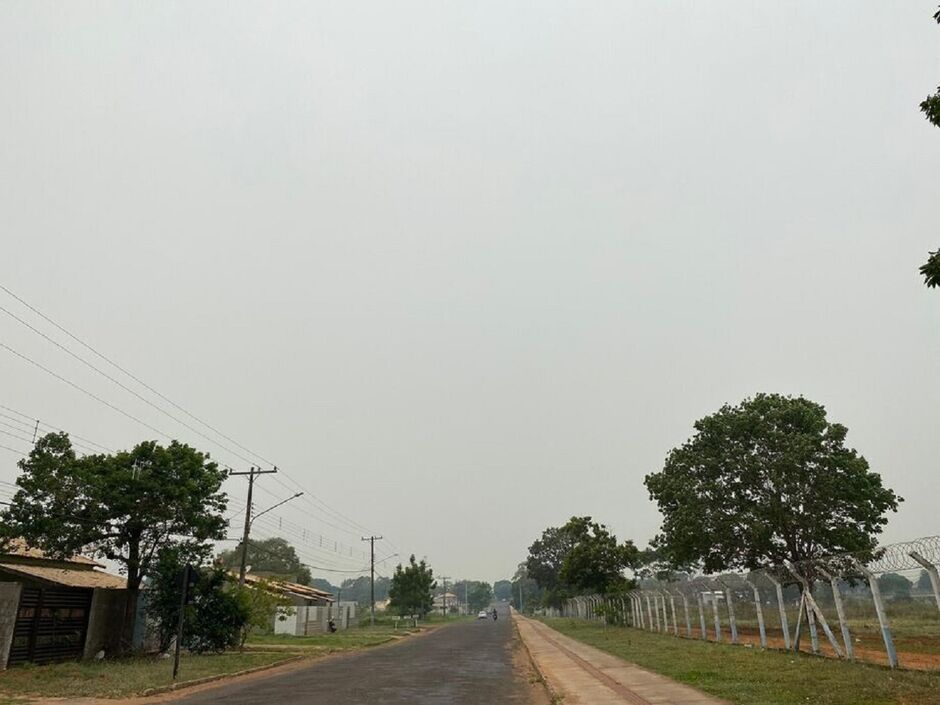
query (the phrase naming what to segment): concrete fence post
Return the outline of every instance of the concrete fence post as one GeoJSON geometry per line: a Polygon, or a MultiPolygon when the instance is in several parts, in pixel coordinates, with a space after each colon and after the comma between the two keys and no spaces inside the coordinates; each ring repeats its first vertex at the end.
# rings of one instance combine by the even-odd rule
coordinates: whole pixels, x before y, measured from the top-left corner
{"type": "MultiPolygon", "coordinates": [[[[650,631],[653,631],[654,627],[654,622],[653,611],[651,606],[650,597],[648,592],[644,592],[644,596],[646,604],[649,628],[650,631]]],[[[656,621],[658,624],[658,616],[656,621]]]]}
{"type": "Polygon", "coordinates": [[[816,618],[822,626],[825,634],[837,656],[842,659],[844,654],[833,634],[823,613],[812,594],[812,585],[806,578],[798,572],[793,564],[788,564],[789,570],[797,579],[803,587],[806,603],[809,627],[813,644],[814,653],[818,653],[818,635],[816,631],[816,618]]]}
{"type": "Polygon", "coordinates": [[[748,585],[752,588],[754,601],[758,622],[761,647],[767,649],[767,639],[766,630],[762,607],[761,595],[757,584],[749,579],[745,579],[748,585]]]}
{"type": "MultiPolygon", "coordinates": [[[[818,635],[816,627],[815,611],[810,607],[808,599],[803,603],[807,618],[807,623],[810,634],[812,652],[818,655],[820,652],[818,635]]],[[[804,598],[808,596],[808,592],[804,593],[804,598]]]]}
{"type": "Polygon", "coordinates": [[[700,625],[700,638],[703,640],[707,640],[707,636],[706,621],[703,595],[700,591],[696,591],[696,601],[698,610],[700,625]]]}
{"type": "Polygon", "coordinates": [[[673,624],[673,631],[675,636],[679,636],[679,631],[676,608],[674,595],[672,593],[668,593],[670,602],[670,607],[672,616],[673,624]]]}
{"type": "Polygon", "coordinates": [[[715,638],[716,642],[721,642],[722,639],[720,617],[717,597],[715,593],[720,594],[720,591],[715,591],[713,588],[710,592],[710,596],[713,610],[715,633],[715,638]]]}
{"type": "Polygon", "coordinates": [[[908,553],[915,561],[925,569],[928,574],[938,609],[940,609],[940,573],[935,565],[929,561],[916,551],[912,551],[908,553]]]}
{"type": "Polygon", "coordinates": [[[891,668],[897,668],[899,664],[898,657],[895,647],[889,623],[883,602],[879,584],[876,576],[856,559],[852,558],[853,562],[868,581],[871,591],[882,634],[883,640],[885,644],[889,664],[891,668]]]}
{"type": "Polygon", "coordinates": [[[850,660],[854,660],[854,647],[845,612],[840,588],[838,582],[839,577],[821,568],[818,570],[822,576],[829,580],[837,613],[845,651],[845,656],[850,660]]]}
{"type": "Polygon", "coordinates": [[[662,615],[663,620],[662,624],[663,626],[662,630],[664,633],[669,631],[669,623],[667,611],[666,606],[666,601],[664,593],[658,593],[659,600],[661,601],[662,615]]]}
{"type": "Polygon", "coordinates": [[[685,619],[686,627],[686,636],[691,639],[692,636],[692,626],[690,614],[689,605],[688,599],[685,593],[680,593],[683,604],[684,615],[685,619]]]}
{"type": "Polygon", "coordinates": [[[791,646],[790,636],[784,597],[783,594],[782,584],[767,572],[765,575],[775,587],[775,591],[778,607],[782,632],[784,640],[785,649],[789,650],[791,646]]]}

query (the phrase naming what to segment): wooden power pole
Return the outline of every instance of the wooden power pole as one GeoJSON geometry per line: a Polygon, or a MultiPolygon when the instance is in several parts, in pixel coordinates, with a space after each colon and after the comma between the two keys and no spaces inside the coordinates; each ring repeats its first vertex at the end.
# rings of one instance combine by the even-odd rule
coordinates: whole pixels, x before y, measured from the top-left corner
{"type": "Polygon", "coordinates": [[[264,474],[273,474],[278,472],[276,467],[270,470],[263,470],[252,466],[248,472],[241,472],[229,471],[229,476],[248,476],[249,480],[242,544],[242,549],[239,573],[239,584],[244,586],[247,567],[247,554],[250,534],[252,505],[253,485],[256,476],[264,474]]]}
{"type": "Polygon", "coordinates": [[[364,537],[360,540],[370,542],[371,562],[370,560],[371,569],[370,588],[371,592],[370,615],[370,625],[374,627],[375,623],[375,541],[384,538],[381,536],[364,537]]]}

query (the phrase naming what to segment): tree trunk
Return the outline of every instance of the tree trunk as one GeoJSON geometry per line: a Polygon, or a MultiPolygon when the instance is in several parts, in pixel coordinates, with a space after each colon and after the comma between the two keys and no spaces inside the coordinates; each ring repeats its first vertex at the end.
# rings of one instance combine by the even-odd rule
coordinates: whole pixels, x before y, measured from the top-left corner
{"type": "Polygon", "coordinates": [[[121,655],[126,655],[132,653],[134,646],[134,635],[139,597],[139,586],[131,588],[129,580],[126,597],[124,613],[122,618],[121,655]]]}
{"type": "Polygon", "coordinates": [[[140,555],[139,536],[129,542],[127,566],[127,593],[124,612],[122,621],[121,654],[126,655],[133,651],[134,643],[134,635],[140,587],[142,577],[140,573],[140,555]]]}

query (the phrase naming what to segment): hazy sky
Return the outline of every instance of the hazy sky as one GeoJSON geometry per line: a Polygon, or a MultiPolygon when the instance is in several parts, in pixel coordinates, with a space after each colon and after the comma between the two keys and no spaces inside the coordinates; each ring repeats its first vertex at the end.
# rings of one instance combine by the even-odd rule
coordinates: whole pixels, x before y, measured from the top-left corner
{"type": "MultiPolygon", "coordinates": [[[[644,545],[660,522],[641,482],[690,431],[694,419],[760,390],[807,395],[850,429],[849,440],[906,500],[886,531],[886,541],[939,533],[937,447],[940,400],[940,293],[925,289],[915,269],[940,242],[940,131],[921,117],[916,105],[940,83],[940,28],[930,19],[938,0],[907,2],[348,2],[3,2],[0,10],[0,281],[182,406],[285,470],[283,481],[259,480],[258,510],[291,494],[291,477],[344,515],[393,540],[376,553],[416,552],[446,576],[507,577],[543,528],[586,513],[644,545]]],[[[0,349],[0,403],[113,448],[161,437],[0,349]]],[[[238,470],[250,464],[156,412],[0,313],[0,340],[157,428],[207,450],[238,470]]],[[[345,570],[362,569],[360,531],[312,501],[297,500],[257,525],[259,537],[289,529],[308,563],[345,570]]],[[[17,455],[0,452],[0,480],[13,481],[17,455]]],[[[230,480],[234,511],[244,501],[245,481],[230,480]]],[[[0,305],[23,316],[30,313],[0,291],[0,305]]],[[[0,435],[2,444],[26,449],[22,440],[0,435]]]]}

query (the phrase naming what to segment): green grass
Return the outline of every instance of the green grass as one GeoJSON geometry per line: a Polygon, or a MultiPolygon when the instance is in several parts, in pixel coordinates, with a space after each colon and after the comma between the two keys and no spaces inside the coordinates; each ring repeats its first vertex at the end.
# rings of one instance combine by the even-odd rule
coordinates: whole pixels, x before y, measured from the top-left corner
{"type": "Polygon", "coordinates": [[[856,664],[804,655],[689,640],[632,629],[609,627],[564,619],[545,619],[546,623],[565,634],[644,667],[739,705],[940,705],[940,673],[889,670],[875,665],[856,664]]]}
{"type": "MultiPolygon", "coordinates": [[[[14,667],[0,673],[0,705],[17,702],[16,696],[67,697],[98,697],[113,698],[137,695],[148,689],[172,684],[172,659],[148,658],[132,658],[95,662],[91,661],[71,662],[39,666],[29,665],[14,667]]],[[[184,655],[181,661],[179,681],[183,682],[221,674],[228,674],[289,659],[294,655],[281,652],[232,652],[223,654],[203,655],[184,655]]]]}
{"type": "Polygon", "coordinates": [[[406,635],[414,631],[402,629],[395,630],[392,626],[383,626],[356,628],[329,633],[306,636],[278,635],[253,635],[249,637],[246,646],[253,650],[275,647],[300,652],[333,652],[364,648],[381,644],[406,635]]]}
{"type": "Polygon", "coordinates": [[[445,619],[438,614],[419,621],[417,627],[412,627],[411,622],[402,620],[396,628],[393,616],[377,615],[375,627],[369,625],[368,616],[363,616],[361,626],[332,633],[317,634],[308,636],[276,635],[270,634],[249,636],[246,646],[250,649],[283,649],[305,653],[312,652],[322,652],[329,653],[369,647],[381,644],[419,632],[430,627],[467,621],[471,617],[459,616],[450,616],[445,619]]]}

